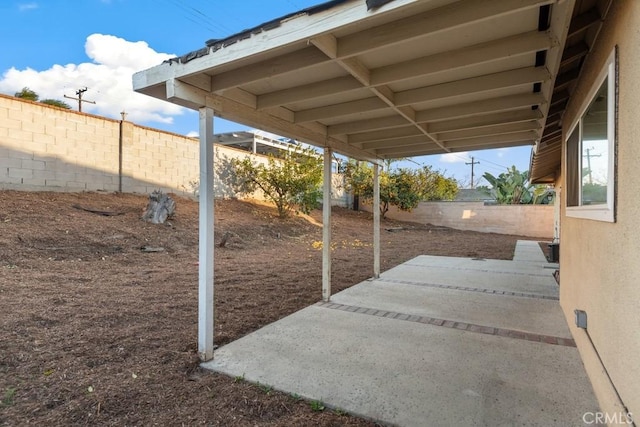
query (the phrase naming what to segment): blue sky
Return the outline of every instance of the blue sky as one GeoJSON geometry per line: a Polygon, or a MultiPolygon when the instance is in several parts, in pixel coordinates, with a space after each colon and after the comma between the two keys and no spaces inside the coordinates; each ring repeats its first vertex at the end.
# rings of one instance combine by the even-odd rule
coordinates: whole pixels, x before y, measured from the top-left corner
{"type": "MultiPolygon", "coordinates": [[[[193,134],[198,128],[197,113],[135,93],[131,90],[131,76],[134,72],[157,65],[165,59],[201,48],[208,39],[221,38],[281,16],[320,3],[324,0],[237,0],[231,1],[185,0],[4,0],[0,2],[2,53],[0,57],[0,93],[13,94],[26,86],[37,92],[41,98],[63,99],[76,109],[77,103],[63,96],[75,96],[75,90],[87,86],[84,98],[97,104],[83,104],[83,111],[118,119],[122,110],[128,113],[127,119],[139,124],[182,134],[193,134]]],[[[407,166],[428,164],[469,185],[471,166],[465,164],[472,156],[481,163],[475,165],[476,181],[485,171],[497,175],[513,164],[520,170],[528,169],[530,147],[515,148],[414,158],[407,166]]],[[[228,132],[247,128],[239,124],[216,119],[215,132],[228,132]]]]}

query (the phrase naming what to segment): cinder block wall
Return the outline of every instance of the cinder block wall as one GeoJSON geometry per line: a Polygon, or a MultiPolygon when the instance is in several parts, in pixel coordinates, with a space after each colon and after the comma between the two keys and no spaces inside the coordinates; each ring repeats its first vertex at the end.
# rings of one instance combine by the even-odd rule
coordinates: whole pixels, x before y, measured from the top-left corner
{"type": "MultiPolygon", "coordinates": [[[[403,212],[392,206],[385,217],[404,221],[450,227],[455,229],[508,234],[552,240],[554,232],[554,205],[489,205],[485,206],[483,202],[424,202],[411,212],[403,212]]],[[[364,205],[364,209],[371,211],[371,205],[364,205]]]]}
{"type": "MultiPolygon", "coordinates": [[[[187,196],[197,196],[199,177],[199,145],[197,139],[89,114],[63,109],[0,94],[0,189],[12,189],[24,191],[118,191],[121,179],[122,191],[130,193],[149,193],[158,189],[187,196]],[[120,164],[119,143],[122,138],[122,179],[119,174],[120,164]]],[[[215,150],[214,186],[216,198],[237,197],[234,188],[226,183],[232,172],[231,160],[251,155],[256,162],[267,163],[267,157],[223,146],[217,146],[215,150]]],[[[332,193],[334,205],[348,206],[349,198],[340,184],[342,176],[333,176],[334,186],[332,193]]],[[[263,199],[260,194],[253,194],[252,198],[263,199]]]]}
{"type": "Polygon", "coordinates": [[[148,193],[157,189],[192,196],[197,186],[199,173],[197,140],[179,135],[173,134],[89,114],[76,112],[0,95],[0,188],[33,191],[117,191],[120,185],[119,164],[119,140],[122,131],[122,192],[148,193]]]}
{"type": "Polygon", "coordinates": [[[118,122],[85,114],[76,113],[45,105],[0,95],[0,187],[7,188],[35,190],[46,190],[63,189],[69,191],[96,190],[118,190],[118,138],[119,126],[118,122]]]}

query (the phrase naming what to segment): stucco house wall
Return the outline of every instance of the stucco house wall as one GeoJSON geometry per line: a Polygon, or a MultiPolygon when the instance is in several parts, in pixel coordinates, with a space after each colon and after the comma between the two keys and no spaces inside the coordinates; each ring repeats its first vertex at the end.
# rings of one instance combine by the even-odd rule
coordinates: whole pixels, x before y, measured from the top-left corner
{"type": "MultiPolygon", "coordinates": [[[[640,246],[638,235],[640,173],[638,163],[640,156],[640,25],[640,0],[615,0],[593,49],[587,58],[577,87],[563,120],[563,133],[565,142],[571,127],[581,113],[580,108],[588,101],[585,97],[617,44],[619,53],[618,74],[617,170],[616,193],[617,219],[615,223],[575,218],[567,215],[565,191],[566,187],[566,169],[558,182],[562,199],[560,269],[561,275],[560,302],[592,383],[603,412],[613,414],[625,411],[624,405],[640,422],[640,246]],[[574,309],[586,310],[588,317],[587,331],[575,327],[574,309]]],[[[566,143],[563,149],[563,162],[566,161],[566,143]]]]}

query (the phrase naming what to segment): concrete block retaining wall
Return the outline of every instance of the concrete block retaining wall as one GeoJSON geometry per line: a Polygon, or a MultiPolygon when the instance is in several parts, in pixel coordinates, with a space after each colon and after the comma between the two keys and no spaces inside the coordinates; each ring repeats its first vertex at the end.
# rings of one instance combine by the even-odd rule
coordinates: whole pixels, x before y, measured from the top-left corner
{"type": "MultiPolygon", "coordinates": [[[[517,235],[551,240],[554,233],[554,207],[550,205],[486,205],[482,202],[423,202],[411,212],[403,212],[392,206],[387,214],[388,218],[417,223],[449,227],[456,229],[517,235]]],[[[371,211],[371,206],[366,204],[362,207],[366,210],[371,211]]]]}
{"type": "MultiPolygon", "coordinates": [[[[197,196],[199,177],[199,144],[197,139],[136,125],[132,123],[54,107],[0,94],[0,189],[11,189],[25,191],[58,191],[69,192],[92,191],[118,191],[121,185],[123,193],[149,193],[158,189],[187,196],[197,196]],[[120,156],[120,141],[122,141],[122,160],[120,156]]],[[[233,158],[244,158],[249,152],[217,145],[215,152],[214,184],[216,197],[235,197],[236,193],[226,180],[232,172],[230,162],[233,158]]],[[[348,206],[349,196],[335,183],[333,193],[333,205],[348,206]]],[[[265,156],[251,154],[255,161],[266,163],[265,156]]],[[[334,177],[334,182],[340,182],[341,177],[334,177]]]]}
{"type": "MultiPolygon", "coordinates": [[[[57,108],[0,94],[0,189],[12,189],[24,191],[118,191],[120,184],[124,193],[149,193],[157,189],[188,196],[197,195],[199,179],[199,148],[197,139],[93,115],[57,108]],[[122,177],[120,171],[120,140],[122,140],[122,177]]],[[[501,233],[544,238],[553,237],[553,207],[542,205],[506,206],[486,206],[481,202],[424,202],[410,214],[392,208],[386,216],[400,220],[445,226],[459,229],[501,233]]],[[[236,197],[235,191],[226,181],[231,171],[230,160],[236,158],[243,158],[250,153],[217,145],[214,173],[216,197],[236,197]]],[[[337,174],[333,176],[332,204],[348,207],[352,200],[342,187],[342,176],[337,174]]],[[[266,156],[252,155],[255,161],[266,162],[266,156]]]]}

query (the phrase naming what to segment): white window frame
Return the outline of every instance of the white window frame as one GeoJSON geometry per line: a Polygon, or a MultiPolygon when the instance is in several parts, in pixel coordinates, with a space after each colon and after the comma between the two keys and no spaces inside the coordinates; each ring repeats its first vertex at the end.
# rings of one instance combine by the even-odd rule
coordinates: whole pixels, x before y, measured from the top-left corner
{"type": "MultiPolygon", "coordinates": [[[[582,119],[596,94],[607,77],[607,107],[608,111],[607,118],[608,162],[607,203],[598,205],[567,206],[567,198],[565,198],[566,217],[570,217],[609,222],[615,222],[615,202],[616,172],[615,168],[616,158],[616,115],[617,95],[616,50],[614,49],[600,73],[594,82],[581,108],[577,117],[566,134],[565,147],[569,138],[578,126],[578,132],[582,133],[582,119]]],[[[582,203],[582,178],[580,178],[579,193],[578,201],[582,203]]],[[[582,157],[582,138],[580,134],[578,154],[582,157]]],[[[566,159],[564,165],[567,173],[581,173],[581,167],[576,171],[568,171],[566,159]]],[[[582,165],[582,159],[578,158],[578,165],[582,165]]]]}

